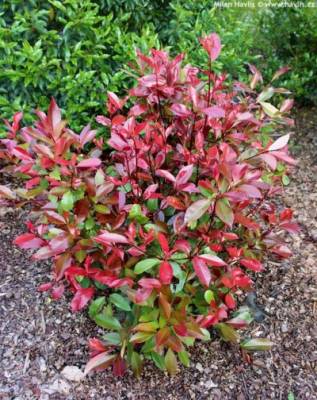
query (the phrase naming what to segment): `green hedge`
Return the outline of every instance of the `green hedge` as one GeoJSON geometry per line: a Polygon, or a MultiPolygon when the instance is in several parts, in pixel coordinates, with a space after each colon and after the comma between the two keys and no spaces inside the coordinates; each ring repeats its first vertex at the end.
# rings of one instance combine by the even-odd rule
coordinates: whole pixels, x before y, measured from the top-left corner
{"type": "Polygon", "coordinates": [[[216,62],[216,69],[228,71],[233,79],[247,79],[248,72],[245,63],[250,62],[256,64],[264,73],[265,78],[271,76],[273,71],[285,64],[292,66],[292,71],[282,83],[294,92],[300,101],[317,101],[316,89],[317,67],[317,9],[299,9],[261,10],[221,9],[213,7],[215,0],[174,0],[170,1],[128,0],[47,0],[1,0],[0,9],[0,117],[10,117],[14,111],[23,110],[27,121],[32,120],[31,110],[37,107],[46,109],[50,97],[54,96],[62,108],[67,109],[67,116],[72,122],[72,129],[78,129],[103,110],[107,90],[122,92],[129,84],[129,79],[124,71],[129,61],[133,60],[136,46],[144,51],[157,46],[172,47],[174,51],[187,51],[187,61],[202,65],[206,58],[202,51],[197,52],[198,42],[197,38],[204,33],[215,31],[220,34],[224,46],[221,57],[216,62]]]}

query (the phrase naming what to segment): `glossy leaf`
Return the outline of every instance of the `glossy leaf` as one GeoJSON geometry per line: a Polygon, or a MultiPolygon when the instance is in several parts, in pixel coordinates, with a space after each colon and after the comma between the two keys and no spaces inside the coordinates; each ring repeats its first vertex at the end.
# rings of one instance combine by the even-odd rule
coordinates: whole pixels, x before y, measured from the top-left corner
{"type": "Polygon", "coordinates": [[[160,263],[160,260],[156,258],[149,258],[138,262],[135,266],[134,270],[136,274],[140,274],[147,271],[151,269],[160,263]]]}

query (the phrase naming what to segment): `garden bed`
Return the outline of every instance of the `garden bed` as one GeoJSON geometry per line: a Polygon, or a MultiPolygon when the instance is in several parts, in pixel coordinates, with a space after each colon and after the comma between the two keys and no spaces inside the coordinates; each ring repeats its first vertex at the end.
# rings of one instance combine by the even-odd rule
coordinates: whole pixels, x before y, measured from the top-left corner
{"type": "Polygon", "coordinates": [[[317,391],[316,376],[317,355],[315,350],[316,332],[314,321],[317,311],[316,281],[317,237],[317,115],[316,110],[301,110],[297,118],[295,155],[301,160],[292,181],[284,196],[286,204],[294,209],[302,230],[300,234],[291,238],[294,257],[281,263],[267,262],[265,273],[259,274],[256,282],[259,304],[264,304],[267,315],[262,324],[253,324],[253,336],[269,337],[276,345],[271,352],[255,354],[253,365],[245,364],[237,351],[233,347],[216,340],[206,344],[198,344],[192,351],[192,360],[190,368],[182,368],[179,374],[174,377],[166,376],[151,365],[146,365],[140,381],[136,380],[130,371],[124,378],[115,379],[109,371],[98,373],[78,382],[68,379],[61,373],[65,366],[76,366],[82,369],[88,357],[87,338],[97,335],[98,329],[84,313],[72,314],[69,309],[69,301],[52,302],[46,296],[36,291],[36,287],[46,279],[49,269],[49,263],[32,263],[25,253],[12,245],[13,238],[24,231],[24,224],[29,212],[0,209],[1,270],[0,293],[1,342],[0,399],[108,399],[276,399],[285,399],[293,393],[296,399],[312,399],[317,391]]]}

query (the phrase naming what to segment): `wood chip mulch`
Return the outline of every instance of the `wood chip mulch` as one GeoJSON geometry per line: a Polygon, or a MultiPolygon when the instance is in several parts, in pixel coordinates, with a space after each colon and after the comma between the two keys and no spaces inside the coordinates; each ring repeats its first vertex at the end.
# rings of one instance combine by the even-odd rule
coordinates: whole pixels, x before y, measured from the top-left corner
{"type": "Polygon", "coordinates": [[[178,375],[171,377],[146,364],[141,380],[136,380],[130,372],[121,379],[114,378],[109,371],[94,374],[83,380],[76,381],[76,375],[71,379],[61,372],[67,366],[71,366],[75,372],[82,370],[87,359],[87,338],[98,335],[98,330],[85,313],[72,314],[69,309],[69,298],[55,303],[35,289],[38,285],[48,280],[49,263],[32,263],[27,254],[11,245],[14,237],[24,231],[24,224],[29,212],[0,208],[0,345],[0,399],[82,400],[95,399],[106,400],[119,399],[144,400],[175,399],[248,400],[317,399],[317,331],[316,327],[317,299],[317,109],[298,111],[294,150],[299,162],[290,185],[283,196],[287,205],[293,208],[303,231],[298,235],[293,235],[289,240],[295,256],[281,263],[269,261],[266,266],[266,271],[258,276],[256,282],[259,303],[265,310],[267,315],[263,322],[252,324],[252,335],[260,337],[268,337],[276,344],[271,352],[255,353],[251,366],[243,362],[238,351],[229,345],[216,340],[206,344],[198,344],[192,351],[191,366],[180,370],[178,375]]]}

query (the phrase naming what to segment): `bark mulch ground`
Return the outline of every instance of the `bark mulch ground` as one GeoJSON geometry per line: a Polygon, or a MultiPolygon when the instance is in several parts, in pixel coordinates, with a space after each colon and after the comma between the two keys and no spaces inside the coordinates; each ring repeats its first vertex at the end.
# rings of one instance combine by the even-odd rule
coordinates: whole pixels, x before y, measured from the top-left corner
{"type": "Polygon", "coordinates": [[[85,313],[73,314],[69,311],[69,299],[53,303],[44,295],[37,292],[36,287],[47,280],[49,263],[32,263],[26,254],[12,245],[13,238],[24,231],[23,223],[27,216],[27,211],[16,211],[12,209],[0,209],[0,257],[1,263],[0,278],[0,399],[39,399],[43,400],[76,399],[133,399],[235,399],[239,400],[272,399],[317,399],[317,382],[316,322],[317,304],[316,281],[317,247],[317,110],[300,110],[297,120],[295,154],[301,160],[291,183],[283,196],[286,203],[294,209],[302,230],[300,234],[290,238],[290,244],[294,252],[292,259],[280,263],[268,262],[265,273],[259,275],[256,282],[259,304],[263,305],[267,314],[263,323],[252,325],[252,335],[270,338],[276,345],[271,352],[255,354],[253,365],[245,364],[235,349],[217,340],[210,343],[197,345],[192,351],[191,368],[182,368],[177,376],[169,377],[150,365],[145,368],[141,380],[136,380],[129,372],[122,380],[113,378],[110,371],[101,372],[78,382],[67,379],[61,372],[65,366],[76,366],[82,369],[87,359],[87,338],[98,335],[98,330],[89,320],[85,313]]]}

